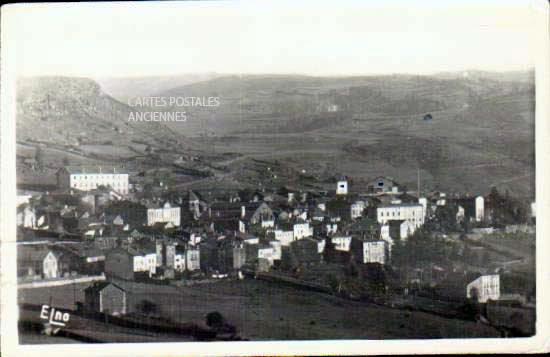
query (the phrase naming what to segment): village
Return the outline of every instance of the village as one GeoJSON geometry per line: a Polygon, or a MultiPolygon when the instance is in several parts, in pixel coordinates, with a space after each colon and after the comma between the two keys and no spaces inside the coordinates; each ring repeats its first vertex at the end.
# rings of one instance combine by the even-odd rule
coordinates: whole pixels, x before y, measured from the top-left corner
{"type": "MultiPolygon", "coordinates": [[[[136,174],[122,167],[108,166],[62,166],[57,173],[57,188],[43,192],[19,189],[17,196],[17,259],[21,309],[36,309],[36,305],[54,306],[80,318],[93,318],[135,326],[149,326],[159,319],[171,327],[169,310],[159,304],[178,304],[177,300],[158,301],[147,292],[181,286],[193,289],[203,284],[221,284],[228,281],[256,280],[391,308],[421,311],[445,317],[472,321],[490,326],[504,336],[527,336],[534,333],[535,290],[534,263],[535,203],[518,201],[493,189],[485,194],[463,195],[422,191],[419,177],[417,191],[408,190],[391,178],[382,176],[371,179],[366,186],[354,187],[351,180],[342,175],[327,191],[297,189],[288,187],[235,190],[214,189],[167,191],[161,179],[153,190],[140,184],[136,174]],[[48,288],[80,285],[82,294],[51,299],[48,288]]],[[[206,333],[233,339],[251,338],[229,319],[222,324],[223,316],[214,309],[207,317],[206,333]]],[[[186,321],[185,314],[178,310],[179,321],[186,321]]]]}

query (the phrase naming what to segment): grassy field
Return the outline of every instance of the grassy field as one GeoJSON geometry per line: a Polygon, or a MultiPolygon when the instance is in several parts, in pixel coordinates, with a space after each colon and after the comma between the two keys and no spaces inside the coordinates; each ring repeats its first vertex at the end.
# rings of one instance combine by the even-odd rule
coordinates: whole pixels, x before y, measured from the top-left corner
{"type": "MultiPolygon", "coordinates": [[[[426,313],[393,309],[351,301],[320,293],[303,291],[255,280],[225,281],[208,284],[199,284],[191,287],[179,288],[168,286],[155,286],[140,284],[130,284],[133,292],[159,305],[161,315],[185,322],[193,321],[204,325],[206,313],[218,311],[232,324],[236,326],[241,336],[253,340],[349,339],[445,338],[482,337],[498,337],[499,333],[491,327],[468,321],[448,319],[426,313]]],[[[53,296],[54,305],[71,307],[73,300],[73,286],[64,286],[41,289],[20,290],[20,301],[39,304],[53,296]]],[[[77,299],[81,299],[84,285],[76,285],[77,299]]]]}

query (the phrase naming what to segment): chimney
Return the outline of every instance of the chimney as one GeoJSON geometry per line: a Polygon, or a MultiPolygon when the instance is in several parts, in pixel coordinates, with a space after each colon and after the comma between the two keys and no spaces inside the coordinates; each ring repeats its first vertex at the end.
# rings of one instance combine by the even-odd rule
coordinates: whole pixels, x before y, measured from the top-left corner
{"type": "Polygon", "coordinates": [[[99,169],[99,173],[102,173],[102,168],[100,165],[99,169]]]}
{"type": "Polygon", "coordinates": [[[246,208],[243,204],[243,206],[241,206],[241,218],[245,218],[246,214],[246,208]]]}

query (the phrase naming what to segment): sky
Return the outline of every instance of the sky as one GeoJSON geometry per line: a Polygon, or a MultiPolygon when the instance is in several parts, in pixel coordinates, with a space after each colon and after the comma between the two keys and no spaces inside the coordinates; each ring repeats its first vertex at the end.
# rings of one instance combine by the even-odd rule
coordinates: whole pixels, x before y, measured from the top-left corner
{"type": "Polygon", "coordinates": [[[423,74],[474,69],[500,71],[528,69],[534,67],[533,12],[540,6],[539,1],[485,0],[440,1],[416,0],[413,8],[409,1],[353,1],[341,2],[329,1],[271,2],[227,1],[116,3],[98,5],[89,3],[16,5],[1,10],[11,21],[5,30],[17,37],[14,50],[18,75],[59,75],[93,77],[119,77],[165,75],[188,73],[255,73],[325,75],[351,75],[401,73],[423,74]]]}

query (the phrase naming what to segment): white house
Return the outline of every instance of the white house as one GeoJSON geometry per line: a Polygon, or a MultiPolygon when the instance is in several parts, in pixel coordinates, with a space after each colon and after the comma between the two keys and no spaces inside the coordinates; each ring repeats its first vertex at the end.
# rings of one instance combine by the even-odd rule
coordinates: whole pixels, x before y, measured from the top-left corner
{"type": "Polygon", "coordinates": [[[375,263],[386,264],[386,241],[364,241],[363,244],[363,263],[375,263]]]}
{"type": "Polygon", "coordinates": [[[484,220],[484,199],[482,196],[478,196],[477,198],[476,196],[475,203],[476,221],[479,222],[484,220]]]}
{"type": "Polygon", "coordinates": [[[324,239],[319,239],[317,240],[318,248],[318,253],[321,254],[323,253],[326,245],[326,240],[324,239]]]}
{"type": "Polygon", "coordinates": [[[445,206],[446,204],[446,194],[444,193],[439,193],[439,197],[436,201],[436,205],[439,206],[445,206]]]}
{"type": "Polygon", "coordinates": [[[457,223],[462,222],[464,221],[465,215],[465,211],[463,207],[459,205],[457,211],[456,215],[456,219],[457,223]]]}
{"type": "Polygon", "coordinates": [[[281,260],[282,254],[282,243],[279,241],[270,241],[269,244],[273,250],[273,255],[272,253],[273,260],[281,260]]]}
{"type": "Polygon", "coordinates": [[[410,222],[417,228],[424,224],[424,210],[422,204],[391,204],[387,205],[382,205],[377,208],[377,221],[381,224],[385,224],[390,221],[395,220],[405,220],[410,222]]]}
{"type": "Polygon", "coordinates": [[[271,246],[260,246],[262,247],[258,247],[258,258],[261,259],[266,259],[271,267],[274,263],[274,248],[271,246]]]}
{"type": "Polygon", "coordinates": [[[285,246],[289,246],[295,239],[294,238],[294,231],[275,230],[274,232],[275,236],[275,239],[281,242],[281,245],[285,246]]]}
{"type": "Polygon", "coordinates": [[[148,272],[150,276],[156,273],[157,259],[156,251],[151,253],[137,254],[133,256],[133,272],[148,272]]]}
{"type": "Polygon", "coordinates": [[[348,193],[348,182],[345,180],[341,180],[337,182],[337,186],[336,193],[338,195],[347,195],[348,193]]]}
{"type": "Polygon", "coordinates": [[[358,218],[362,216],[365,208],[366,207],[366,203],[363,201],[357,201],[351,205],[351,218],[354,219],[358,218]]]}
{"type": "Polygon", "coordinates": [[[332,244],[333,244],[335,249],[341,251],[346,251],[346,252],[350,251],[350,247],[352,239],[352,237],[350,236],[340,236],[336,237],[332,237],[331,240],[332,244]]]}
{"type": "Polygon", "coordinates": [[[176,271],[181,272],[188,270],[191,271],[200,269],[200,253],[199,249],[193,248],[188,246],[185,250],[177,250],[174,256],[174,262],[173,266],[176,271]]]}
{"type": "Polygon", "coordinates": [[[497,274],[493,275],[483,275],[479,277],[475,280],[468,284],[466,290],[467,298],[477,298],[478,303],[485,303],[489,300],[498,300],[500,297],[500,276],[497,274]]]}
{"type": "Polygon", "coordinates": [[[338,227],[337,223],[327,223],[326,226],[327,234],[336,234],[338,229],[338,227]]]}
{"type": "Polygon", "coordinates": [[[49,279],[58,278],[60,274],[59,273],[59,267],[58,256],[51,251],[49,251],[46,255],[43,260],[43,274],[45,279],[49,279]]]}
{"type": "Polygon", "coordinates": [[[27,228],[33,228],[37,227],[37,218],[34,210],[29,204],[25,204],[21,206],[20,205],[17,211],[17,226],[21,226],[27,228]]]}
{"type": "Polygon", "coordinates": [[[147,225],[152,226],[158,223],[171,223],[175,226],[180,226],[181,220],[180,212],[181,213],[180,207],[176,206],[172,207],[168,201],[161,207],[151,207],[147,209],[147,225]]]}
{"type": "Polygon", "coordinates": [[[273,228],[275,226],[275,222],[274,218],[272,219],[262,219],[261,222],[261,227],[264,228],[273,228]]]}
{"type": "Polygon", "coordinates": [[[190,271],[199,270],[200,268],[200,253],[199,249],[193,248],[188,247],[186,250],[186,269],[190,271]]]}
{"type": "Polygon", "coordinates": [[[59,187],[64,188],[72,188],[84,191],[88,191],[96,189],[100,186],[110,187],[117,192],[124,195],[128,193],[128,179],[129,175],[127,171],[116,167],[85,167],[65,166],[58,171],[57,176],[57,182],[59,187]]]}
{"type": "Polygon", "coordinates": [[[177,252],[174,256],[174,269],[179,272],[182,272],[186,270],[186,253],[184,252],[177,252]]]}
{"type": "MultiPolygon", "coordinates": [[[[427,198],[423,197],[421,197],[418,199],[418,203],[422,205],[425,213],[426,211],[427,213],[428,203],[427,198]]],[[[426,213],[423,214],[426,215],[426,213]]]]}
{"type": "Polygon", "coordinates": [[[313,227],[310,227],[308,222],[304,222],[300,223],[295,223],[293,226],[294,239],[297,240],[307,237],[313,236],[313,227]]]}

